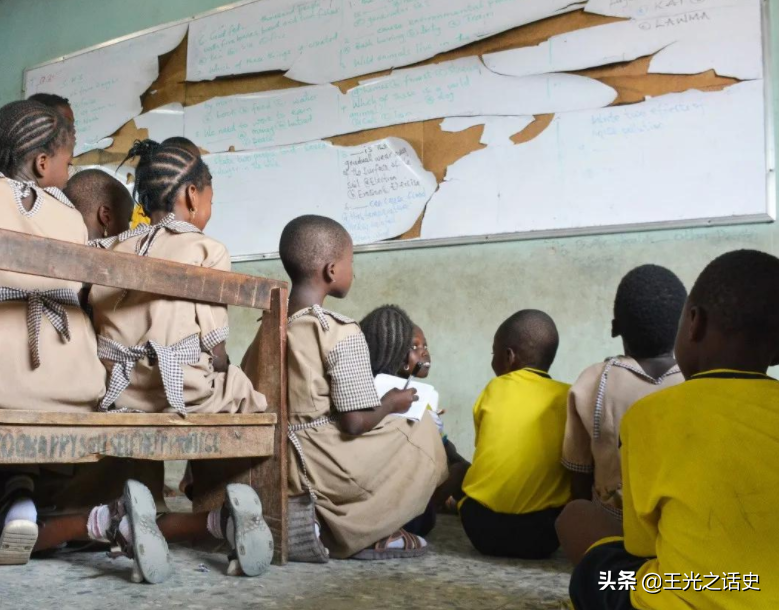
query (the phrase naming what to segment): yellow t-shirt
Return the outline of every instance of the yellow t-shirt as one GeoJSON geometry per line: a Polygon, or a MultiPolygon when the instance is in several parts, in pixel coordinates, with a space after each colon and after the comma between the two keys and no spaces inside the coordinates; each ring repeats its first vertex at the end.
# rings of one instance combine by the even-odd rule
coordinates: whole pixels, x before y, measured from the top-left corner
{"type": "Polygon", "coordinates": [[[464,494],[495,512],[511,514],[524,514],[565,505],[570,498],[570,474],[561,464],[561,455],[566,418],[568,384],[553,380],[545,373],[531,369],[523,369],[493,379],[481,394],[473,409],[476,435],[476,448],[472,465],[468,471],[463,484],[464,494]]]}
{"type": "Polygon", "coordinates": [[[637,587],[631,594],[632,604],[639,610],[700,610],[779,609],[779,399],[779,382],[762,375],[729,371],[712,371],[638,401],[624,416],[621,427],[625,542],[627,552],[642,557],[652,557],[637,573],[637,587]],[[644,591],[641,580],[648,574],[660,574],[667,588],[671,573],[671,587],[688,587],[688,591],[664,589],[654,594],[644,591]],[[760,591],[742,590],[747,577],[760,591]],[[693,590],[709,584],[718,590],[693,590]],[[724,590],[737,581],[740,590],[724,590]],[[701,583],[695,583],[694,575],[700,575],[701,583]]]}

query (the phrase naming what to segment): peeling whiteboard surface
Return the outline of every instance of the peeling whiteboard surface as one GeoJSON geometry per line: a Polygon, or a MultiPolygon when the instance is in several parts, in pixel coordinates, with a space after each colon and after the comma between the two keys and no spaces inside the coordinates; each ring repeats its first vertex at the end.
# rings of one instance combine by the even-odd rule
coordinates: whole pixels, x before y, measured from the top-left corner
{"type": "Polygon", "coordinates": [[[334,218],[348,230],[356,244],[365,244],[395,237],[409,230],[415,223],[437,186],[434,175],[424,169],[412,147],[402,139],[388,138],[353,147],[339,147],[322,141],[255,152],[210,154],[203,156],[213,176],[214,212],[206,233],[225,244],[233,257],[278,251],[278,243],[283,227],[292,219],[303,214],[318,214],[334,218]]]}
{"type": "Polygon", "coordinates": [[[140,97],[158,77],[158,57],[174,49],[182,40],[187,31],[187,24],[181,24],[153,32],[27,71],[25,77],[25,93],[26,97],[39,92],[53,93],[68,98],[74,111],[76,122],[75,156],[91,150],[109,147],[112,141],[108,136],[142,112],[140,97]]]}
{"type": "Polygon", "coordinates": [[[172,103],[154,109],[135,117],[134,122],[137,128],[142,129],[146,129],[150,139],[161,142],[170,137],[180,136],[184,136],[184,109],[182,103],[172,103]]]}
{"type": "Polygon", "coordinates": [[[395,71],[387,76],[369,80],[343,94],[333,85],[318,85],[252,94],[216,98],[185,109],[185,135],[208,152],[257,149],[302,142],[375,128],[450,116],[485,115],[525,115],[562,112],[580,109],[605,107],[616,99],[616,90],[596,80],[576,75],[552,74],[518,78],[498,75],[487,69],[477,56],[437,64],[395,71]]]}
{"type": "Polygon", "coordinates": [[[529,142],[509,147],[493,145],[465,156],[449,167],[445,179],[428,205],[422,227],[421,238],[441,238],[579,228],[733,217],[766,217],[766,173],[763,81],[740,83],[719,92],[694,91],[657,97],[638,104],[558,115],[544,132],[529,142]]]}
{"type": "Polygon", "coordinates": [[[649,73],[694,74],[713,69],[720,75],[746,80],[762,78],[762,34],[760,0],[748,0],[733,6],[706,8],[706,0],[699,0],[697,4],[684,3],[682,12],[671,13],[661,16],[650,16],[578,30],[556,36],[538,45],[485,55],[484,62],[492,70],[501,74],[520,76],[562,71],[572,71],[626,61],[654,54],[649,67],[649,73]]]}
{"type": "Polygon", "coordinates": [[[514,145],[510,138],[514,135],[519,133],[535,121],[533,116],[483,116],[479,117],[452,117],[444,119],[440,126],[441,130],[447,132],[460,132],[475,126],[480,125],[484,127],[480,141],[482,145],[495,145],[510,146],[514,145]]]}
{"type": "Polygon", "coordinates": [[[277,70],[288,70],[287,76],[304,83],[321,84],[412,64],[515,27],[581,8],[584,3],[566,0],[370,0],[261,0],[200,18],[191,22],[187,58],[187,81],[211,80],[217,77],[277,70]]]}

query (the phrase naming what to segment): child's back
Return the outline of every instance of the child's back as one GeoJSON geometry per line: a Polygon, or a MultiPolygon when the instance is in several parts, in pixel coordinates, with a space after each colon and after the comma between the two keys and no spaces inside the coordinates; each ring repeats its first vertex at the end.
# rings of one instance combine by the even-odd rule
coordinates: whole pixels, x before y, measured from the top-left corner
{"type": "Polygon", "coordinates": [[[779,382],[762,375],[736,372],[723,375],[715,371],[694,376],[689,382],[646,398],[632,407],[621,424],[624,448],[626,550],[636,556],[653,557],[638,570],[637,581],[649,573],[703,576],[700,586],[716,581],[713,587],[724,591],[668,590],[652,595],[638,588],[633,601],[644,600],[653,608],[779,608],[779,587],[772,586],[770,577],[779,566],[779,522],[774,511],[779,499],[779,382]],[[762,592],[738,591],[749,573],[763,578],[762,592]],[[726,582],[736,580],[732,590],[728,592],[726,582]]]}
{"type": "MultiPolygon", "coordinates": [[[[0,362],[3,392],[1,408],[56,411],[93,410],[104,393],[105,373],[96,357],[96,341],[91,324],[79,304],[78,293],[82,287],[80,283],[15,273],[0,270],[0,332],[3,338],[3,356],[0,362]],[[28,315],[32,315],[33,327],[29,326],[28,315]]],[[[72,131],[59,115],[35,102],[13,102],[0,110],[0,158],[7,161],[0,169],[6,176],[0,178],[0,228],[80,244],[87,243],[87,230],[80,215],[59,189],[49,185],[58,181],[56,177],[39,176],[39,182],[29,180],[36,153],[56,153],[63,180],[67,181],[67,168],[74,142],[72,131]],[[49,131],[48,144],[32,145],[30,141],[42,138],[49,131]],[[37,125],[26,129],[17,125],[28,123],[37,125]],[[28,152],[20,157],[18,149],[28,152]],[[23,202],[31,197],[28,208],[23,202]]]]}
{"type": "MultiPolygon", "coordinates": [[[[266,401],[239,368],[229,365],[223,348],[229,333],[228,307],[162,297],[149,293],[94,286],[90,295],[98,341],[98,354],[109,373],[108,391],[101,407],[153,412],[174,409],[182,413],[256,412],[266,409],[266,401]]],[[[201,158],[183,149],[142,141],[130,153],[139,153],[141,158],[136,175],[136,187],[155,224],[141,226],[118,237],[113,249],[118,252],[151,257],[225,271],[230,271],[230,255],[222,244],[204,235],[203,230],[210,217],[211,177],[201,158]]]]}
{"type": "Polygon", "coordinates": [[[571,582],[571,599],[578,610],[628,607],[677,610],[779,608],[779,588],[771,577],[779,564],[779,523],[775,517],[779,485],[776,463],[779,456],[779,383],[766,375],[767,368],[779,362],[779,258],[755,251],[739,251],[723,255],[707,266],[692,289],[683,312],[674,351],[686,383],[644,398],[629,409],[621,424],[624,513],[624,539],[602,538],[607,529],[602,512],[588,510],[587,503],[572,503],[561,518],[561,528],[576,528],[580,538],[572,558],[579,561],[571,582]],[[607,575],[613,581],[626,572],[636,574],[636,590],[601,585],[607,575]]]}
{"type": "Polygon", "coordinates": [[[497,378],[490,382],[474,406],[476,448],[472,464],[465,477],[462,488],[465,497],[459,504],[460,516],[467,535],[476,548],[484,554],[528,558],[544,558],[555,552],[559,544],[554,528],[555,520],[570,497],[570,476],[560,462],[565,423],[566,401],[569,386],[551,379],[547,371],[554,361],[559,341],[556,325],[547,314],[534,310],[523,310],[508,318],[499,328],[494,337],[492,366],[497,378]]]}
{"type": "Polygon", "coordinates": [[[632,270],[621,281],[615,298],[612,336],[622,336],[626,356],[615,357],[586,369],[572,387],[568,399],[568,413],[562,463],[573,472],[574,494],[587,499],[591,498],[616,518],[621,519],[622,505],[622,485],[619,449],[619,428],[623,416],[636,401],[656,391],[679,384],[683,378],[672,356],[677,323],[687,295],[683,284],[671,271],[654,265],[645,265],[632,270]],[[579,477],[583,482],[577,486],[579,477]]]}
{"type": "MultiPolygon", "coordinates": [[[[426,417],[417,422],[389,415],[409,409],[412,391],[391,390],[383,399],[378,396],[374,383],[368,346],[357,323],[321,307],[326,296],[344,297],[352,283],[352,243],[347,231],[332,220],[315,216],[304,216],[290,222],[282,234],[280,246],[281,259],[292,281],[288,335],[289,422],[294,455],[290,461],[289,488],[293,508],[310,493],[316,494],[316,516],[322,539],[332,557],[370,559],[413,557],[426,551],[421,540],[401,530],[403,525],[424,511],[434,491],[446,476],[446,457],[433,419],[426,417]]],[[[305,535],[305,519],[300,519],[301,527],[290,532],[292,542],[305,535]]]]}
{"type": "Polygon", "coordinates": [[[564,505],[570,496],[570,478],[560,463],[560,449],[562,445],[566,414],[566,402],[569,385],[552,379],[544,372],[526,368],[497,377],[489,383],[474,406],[474,420],[476,428],[476,447],[472,464],[463,484],[463,490],[466,495],[496,512],[514,514],[528,513],[564,505]]]}

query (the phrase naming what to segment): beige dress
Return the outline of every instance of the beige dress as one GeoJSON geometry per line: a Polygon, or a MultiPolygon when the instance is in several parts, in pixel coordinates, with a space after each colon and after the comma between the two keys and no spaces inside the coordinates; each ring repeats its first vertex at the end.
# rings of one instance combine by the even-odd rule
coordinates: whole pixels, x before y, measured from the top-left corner
{"type": "MultiPolygon", "coordinates": [[[[78,304],[78,293],[82,287],[81,283],[0,271],[0,334],[4,343],[0,359],[0,408],[48,411],[93,411],[105,392],[105,371],[97,357],[95,333],[87,316],[78,304]],[[28,308],[40,327],[36,342],[34,329],[28,332],[28,308]]],[[[80,244],[87,244],[87,231],[81,215],[57,189],[49,189],[55,196],[34,187],[0,177],[0,228],[80,244]],[[36,199],[30,211],[25,210],[19,198],[29,190],[35,193],[36,199]]]]}
{"type": "MultiPolygon", "coordinates": [[[[255,390],[246,376],[238,367],[230,365],[227,372],[216,372],[213,367],[212,348],[226,340],[229,332],[227,307],[163,297],[147,293],[97,286],[91,289],[90,298],[98,340],[98,353],[110,376],[107,394],[100,408],[148,412],[177,411],[181,413],[247,413],[264,411],[267,405],[264,396],[255,390]]],[[[177,221],[171,215],[156,226],[145,225],[121,235],[113,246],[113,251],[136,254],[227,271],[231,270],[229,254],[222,244],[204,235],[191,224],[177,221]]]]}
{"type": "MultiPolygon", "coordinates": [[[[316,495],[316,512],[322,527],[322,539],[334,558],[346,558],[392,534],[413,518],[423,513],[435,489],[446,479],[447,471],[445,452],[434,421],[427,415],[418,423],[391,414],[371,431],[359,436],[351,436],[341,432],[335,420],[339,413],[377,407],[381,404],[372,378],[368,348],[357,322],[315,306],[297,313],[289,319],[288,341],[289,423],[304,458],[308,480],[316,495]]],[[[294,446],[290,448],[289,491],[293,496],[305,493],[307,486],[299,453],[294,446]]]]}
{"type": "Polygon", "coordinates": [[[622,519],[622,483],[619,434],[622,417],[635,402],[656,391],[679,384],[684,380],[678,368],[674,366],[662,376],[655,379],[646,374],[634,359],[621,356],[590,367],[584,371],[569,392],[567,417],[562,460],[564,466],[573,472],[594,473],[593,500],[618,519],[622,519]]]}

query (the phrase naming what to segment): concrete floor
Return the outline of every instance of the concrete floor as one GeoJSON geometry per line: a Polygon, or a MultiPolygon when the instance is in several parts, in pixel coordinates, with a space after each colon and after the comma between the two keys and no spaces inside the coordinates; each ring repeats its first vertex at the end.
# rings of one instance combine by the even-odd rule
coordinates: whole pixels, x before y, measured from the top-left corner
{"type": "Polygon", "coordinates": [[[430,536],[431,551],[422,559],[381,562],[334,561],[324,565],[290,564],[284,567],[273,567],[263,577],[253,579],[224,576],[226,557],[178,545],[171,547],[174,576],[162,585],[132,584],[129,580],[131,563],[126,558],[111,560],[100,552],[59,553],[47,559],[34,559],[27,566],[0,567],[0,609],[79,610],[149,609],[232,610],[247,608],[313,610],[379,609],[558,610],[566,607],[569,569],[562,557],[540,562],[488,559],[475,552],[463,534],[456,517],[442,516],[437,527],[430,536]]]}
{"type": "MultiPolygon", "coordinates": [[[[567,608],[567,591],[570,568],[560,554],[550,560],[537,562],[486,558],[472,548],[455,516],[439,516],[438,524],[429,537],[430,551],[424,558],[382,562],[332,561],[326,565],[292,564],[282,567],[273,566],[264,576],[255,579],[228,577],[224,574],[227,562],[224,552],[211,552],[182,545],[171,545],[174,574],[166,583],[159,585],[135,584],[130,582],[131,562],[126,558],[110,559],[102,552],[60,552],[46,559],[33,559],[27,566],[0,566],[0,610],[23,608],[31,610],[145,610],[149,609],[226,610],[254,609],[347,610],[465,609],[470,610],[559,610],[567,608]]],[[[184,462],[166,463],[166,485],[175,490],[183,473],[184,462]]],[[[192,506],[182,495],[165,500],[172,512],[189,512],[192,506]]]]}

